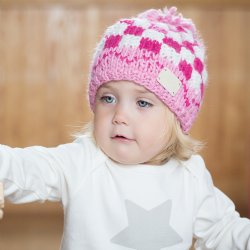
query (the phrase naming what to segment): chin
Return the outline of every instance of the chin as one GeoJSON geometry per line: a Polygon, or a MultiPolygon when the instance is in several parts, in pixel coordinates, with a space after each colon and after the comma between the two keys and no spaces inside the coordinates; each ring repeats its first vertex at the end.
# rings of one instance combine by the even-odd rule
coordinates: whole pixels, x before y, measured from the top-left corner
{"type": "Polygon", "coordinates": [[[145,162],[149,159],[145,159],[142,155],[132,155],[126,150],[113,150],[102,148],[103,152],[112,160],[117,163],[127,165],[134,165],[146,163],[145,162]]]}
{"type": "Polygon", "coordinates": [[[111,159],[116,162],[120,164],[129,165],[136,165],[145,163],[145,161],[144,160],[134,159],[130,159],[127,157],[114,157],[110,156],[111,159]]]}

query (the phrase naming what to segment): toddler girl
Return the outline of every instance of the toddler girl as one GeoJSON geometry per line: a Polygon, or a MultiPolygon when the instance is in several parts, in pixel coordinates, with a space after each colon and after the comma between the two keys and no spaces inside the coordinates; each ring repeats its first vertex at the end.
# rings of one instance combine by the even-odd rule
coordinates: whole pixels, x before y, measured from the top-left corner
{"type": "Polygon", "coordinates": [[[205,49],[192,21],[177,14],[175,7],[163,10],[149,10],[133,18],[120,20],[108,28],[97,47],[93,60],[89,80],[89,98],[90,106],[94,113],[94,118],[89,133],[78,137],[74,142],[53,148],[47,148],[36,146],[22,149],[0,146],[0,179],[4,184],[5,197],[13,203],[22,203],[34,201],[60,201],[64,208],[64,232],[62,242],[62,249],[81,250],[161,250],[165,249],[180,250],[189,249],[192,244],[192,238],[196,239],[195,249],[250,249],[250,223],[248,219],[239,217],[232,202],[224,194],[214,187],[210,176],[201,157],[196,154],[201,144],[189,137],[188,132],[194,121],[200,108],[207,79],[207,73],[205,63],[205,49]]]}

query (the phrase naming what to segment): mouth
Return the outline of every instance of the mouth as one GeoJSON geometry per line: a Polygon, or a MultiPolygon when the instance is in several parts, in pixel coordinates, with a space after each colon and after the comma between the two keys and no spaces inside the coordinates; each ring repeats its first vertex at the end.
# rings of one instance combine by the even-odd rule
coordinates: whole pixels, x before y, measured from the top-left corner
{"type": "Polygon", "coordinates": [[[116,141],[125,142],[130,142],[135,140],[126,137],[122,135],[116,135],[110,138],[116,141]]]}

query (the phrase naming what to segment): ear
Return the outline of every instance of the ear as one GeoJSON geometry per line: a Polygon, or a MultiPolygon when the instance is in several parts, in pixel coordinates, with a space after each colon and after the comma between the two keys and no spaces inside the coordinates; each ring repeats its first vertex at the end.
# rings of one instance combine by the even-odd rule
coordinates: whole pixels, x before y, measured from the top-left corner
{"type": "Polygon", "coordinates": [[[3,217],[3,210],[2,210],[4,207],[4,198],[3,189],[3,185],[0,181],[0,219],[4,218],[3,217]]]}

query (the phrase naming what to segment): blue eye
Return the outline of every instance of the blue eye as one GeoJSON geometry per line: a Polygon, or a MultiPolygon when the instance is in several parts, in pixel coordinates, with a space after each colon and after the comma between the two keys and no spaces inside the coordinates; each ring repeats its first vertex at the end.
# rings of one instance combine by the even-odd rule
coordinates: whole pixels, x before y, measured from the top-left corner
{"type": "Polygon", "coordinates": [[[99,99],[102,101],[108,103],[114,103],[115,102],[115,98],[111,96],[103,96],[99,99]]]}
{"type": "Polygon", "coordinates": [[[148,102],[143,100],[140,100],[137,102],[140,108],[141,106],[142,108],[147,107],[152,107],[153,105],[152,104],[148,102]]]}

